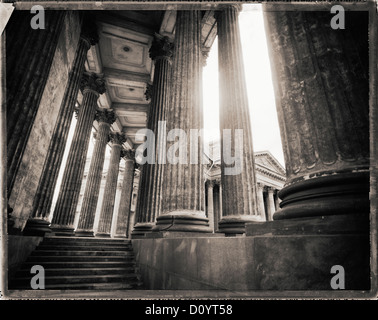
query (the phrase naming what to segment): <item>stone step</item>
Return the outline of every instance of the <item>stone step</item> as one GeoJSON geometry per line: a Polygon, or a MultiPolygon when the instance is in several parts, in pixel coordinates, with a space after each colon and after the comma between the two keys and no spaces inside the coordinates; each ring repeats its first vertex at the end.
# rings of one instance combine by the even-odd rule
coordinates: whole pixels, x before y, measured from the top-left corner
{"type": "MultiPolygon", "coordinates": [[[[142,284],[138,281],[131,281],[126,283],[124,282],[100,283],[95,283],[63,284],[45,284],[45,289],[48,290],[128,290],[133,289],[137,290],[142,288],[142,284]]],[[[30,285],[26,286],[19,285],[15,285],[10,288],[14,290],[31,290],[30,285]]]]}
{"type": "Polygon", "coordinates": [[[71,245],[73,246],[62,245],[56,246],[58,245],[52,245],[40,244],[36,249],[36,251],[68,251],[89,251],[87,250],[94,251],[132,251],[132,247],[127,245],[121,246],[103,246],[99,245],[93,246],[83,245],[85,246],[79,245],[71,245]]]}
{"type": "MultiPolygon", "coordinates": [[[[45,276],[45,285],[52,285],[59,284],[57,285],[70,284],[83,284],[106,283],[120,282],[129,283],[138,283],[138,279],[136,275],[134,274],[118,275],[119,274],[113,275],[81,275],[59,276],[45,276]]],[[[31,275],[27,277],[20,277],[15,279],[10,282],[10,288],[20,287],[29,288],[31,280],[34,275],[31,275]]]]}
{"type": "Polygon", "coordinates": [[[89,237],[45,237],[43,241],[44,242],[55,243],[65,243],[65,244],[77,242],[84,243],[100,243],[107,244],[105,243],[114,244],[131,244],[131,240],[125,239],[102,238],[89,237]]]}
{"type": "Polygon", "coordinates": [[[62,261],[69,262],[76,262],[80,261],[85,262],[94,262],[98,261],[99,262],[128,261],[134,261],[134,257],[125,255],[121,256],[113,256],[115,255],[107,256],[104,255],[100,256],[88,256],[81,255],[77,256],[30,256],[27,260],[27,262],[32,262],[36,264],[41,264],[44,262],[64,262],[62,261]]]}
{"type": "Polygon", "coordinates": [[[31,256],[126,256],[133,257],[134,253],[131,251],[83,251],[78,251],[68,250],[66,251],[62,250],[58,251],[52,250],[36,250],[32,252],[31,256]]]}
{"type": "MultiPolygon", "coordinates": [[[[81,275],[125,275],[134,274],[134,266],[129,267],[109,268],[55,268],[51,269],[49,268],[45,268],[45,277],[56,276],[60,275],[62,276],[81,275]]],[[[30,278],[34,276],[34,274],[31,274],[29,268],[23,268],[16,273],[17,278],[25,278],[29,277],[30,278]]]]}
{"type": "MultiPolygon", "coordinates": [[[[46,269],[51,269],[58,268],[56,269],[67,268],[114,268],[123,267],[127,268],[131,267],[135,267],[135,261],[131,260],[124,260],[120,261],[112,261],[108,262],[98,261],[89,262],[77,261],[45,261],[40,264],[46,269]]],[[[21,268],[30,270],[33,265],[35,265],[35,262],[25,262],[21,268]]]]}
{"type": "Polygon", "coordinates": [[[128,241],[104,240],[94,240],[80,239],[65,241],[54,239],[44,239],[41,243],[40,245],[63,246],[102,246],[106,247],[119,246],[126,246],[130,247],[132,242],[128,241]]]}

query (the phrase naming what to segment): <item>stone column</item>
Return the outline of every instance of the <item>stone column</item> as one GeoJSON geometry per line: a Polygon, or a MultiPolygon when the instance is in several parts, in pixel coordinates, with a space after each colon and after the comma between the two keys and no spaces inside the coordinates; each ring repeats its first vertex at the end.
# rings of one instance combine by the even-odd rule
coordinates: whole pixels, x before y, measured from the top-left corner
{"type": "Polygon", "coordinates": [[[96,136],[96,140],[94,150],[92,156],[82,203],[78,225],[75,234],[78,236],[94,236],[93,229],[95,216],[97,207],[103,168],[104,164],[106,147],[110,137],[110,126],[116,119],[114,112],[104,109],[106,110],[97,111],[95,118],[98,122],[99,127],[96,136]]]}
{"type": "Polygon", "coordinates": [[[169,96],[171,65],[171,59],[173,52],[173,45],[167,37],[156,35],[150,49],[150,56],[155,63],[154,78],[153,82],[150,109],[147,126],[155,135],[155,148],[156,152],[155,159],[155,164],[144,163],[140,183],[140,197],[138,198],[137,219],[137,223],[134,228],[133,234],[142,234],[151,230],[155,223],[156,217],[160,215],[161,201],[160,187],[163,174],[164,165],[162,160],[165,156],[163,152],[159,158],[159,153],[165,150],[165,145],[159,138],[165,139],[166,133],[163,126],[159,126],[159,121],[164,121],[166,116],[166,112],[169,96]]]}
{"type": "Polygon", "coordinates": [[[98,42],[98,38],[94,24],[85,19],[82,26],[81,34],[72,68],[70,72],[65,92],[50,143],[47,156],[45,160],[43,169],[33,204],[33,209],[22,234],[33,235],[42,235],[46,232],[50,232],[48,217],[50,212],[54,192],[66,144],[72,118],[79,90],[81,80],[84,70],[84,65],[89,48],[98,42]]]}
{"type": "Polygon", "coordinates": [[[177,159],[169,155],[169,150],[174,147],[170,144],[167,155],[169,159],[166,165],[160,191],[162,196],[162,206],[161,213],[156,222],[155,231],[180,231],[211,232],[204,210],[204,201],[205,189],[202,160],[203,152],[202,137],[190,142],[190,129],[198,131],[203,129],[203,116],[201,80],[202,76],[201,31],[201,11],[193,10],[189,11],[177,11],[175,38],[175,53],[172,67],[171,98],[166,115],[167,123],[167,132],[173,129],[178,129],[181,135],[179,139],[181,143],[180,155],[177,159]],[[186,135],[188,143],[183,143],[186,135]]]}
{"type": "Polygon", "coordinates": [[[7,138],[7,188],[8,198],[10,197],[18,170],[38,109],[48,77],[58,42],[59,36],[62,30],[65,15],[64,11],[53,11],[45,11],[45,29],[39,29],[35,30],[30,27],[30,21],[31,17],[30,12],[23,12],[15,11],[12,15],[6,28],[7,46],[6,83],[7,91],[7,130],[6,134],[7,138]]]}
{"type": "Polygon", "coordinates": [[[262,220],[266,221],[265,207],[264,204],[264,194],[263,196],[264,191],[264,187],[261,183],[257,183],[257,196],[258,210],[260,217],[261,215],[262,220]]]}
{"type": "Polygon", "coordinates": [[[130,216],[130,208],[132,197],[134,177],[135,159],[135,155],[132,150],[128,150],[123,153],[123,157],[125,160],[125,166],[122,187],[121,197],[116,226],[115,237],[120,237],[124,238],[128,237],[129,224],[130,216]]]}
{"type": "Polygon", "coordinates": [[[272,221],[273,219],[273,214],[274,214],[276,210],[275,208],[274,193],[274,189],[271,187],[267,187],[267,205],[268,217],[268,221],[272,221]]]}
{"type": "Polygon", "coordinates": [[[363,13],[345,12],[349,27],[341,31],[331,29],[330,22],[333,16],[328,12],[266,12],[265,15],[272,69],[274,78],[277,109],[283,145],[287,178],[284,188],[278,194],[282,200],[280,209],[274,215],[274,220],[294,218],[343,215],[344,219],[349,219],[351,214],[366,216],[368,223],[369,203],[369,79],[366,64],[368,60],[368,21],[362,17],[363,13]]]}
{"type": "Polygon", "coordinates": [[[66,234],[73,235],[75,213],[80,191],[81,184],[82,180],[91,131],[96,112],[97,102],[99,95],[105,92],[105,83],[103,79],[92,73],[84,73],[82,78],[81,87],[83,95],[83,100],[82,105],[79,111],[78,118],[64,173],[60,190],[54,212],[51,225],[52,229],[58,234],[66,234]]]}
{"type": "Polygon", "coordinates": [[[114,209],[114,205],[117,188],[118,175],[119,171],[119,164],[121,157],[121,153],[122,145],[126,140],[124,133],[112,133],[111,136],[112,145],[112,149],[109,167],[107,175],[105,188],[101,211],[100,216],[99,224],[96,236],[105,237],[110,237],[111,233],[111,229],[114,209]]]}
{"type": "Polygon", "coordinates": [[[245,232],[245,222],[261,221],[257,208],[256,182],[254,158],[248,100],[245,79],[240,34],[238,22],[238,13],[241,6],[229,5],[216,13],[218,37],[219,82],[220,100],[220,130],[222,143],[221,148],[221,174],[223,190],[223,217],[219,224],[219,231],[229,234],[240,234],[245,232]],[[238,167],[236,163],[228,164],[225,155],[235,156],[240,162],[238,167]],[[224,130],[231,130],[231,143],[228,143],[224,130]],[[237,130],[241,130],[241,136],[237,136],[237,130]],[[234,168],[235,172],[229,172],[234,168]]]}
{"type": "Polygon", "coordinates": [[[208,181],[207,186],[207,197],[208,201],[207,212],[207,216],[209,220],[209,225],[212,231],[214,232],[214,197],[213,190],[215,183],[215,181],[208,181]]]}

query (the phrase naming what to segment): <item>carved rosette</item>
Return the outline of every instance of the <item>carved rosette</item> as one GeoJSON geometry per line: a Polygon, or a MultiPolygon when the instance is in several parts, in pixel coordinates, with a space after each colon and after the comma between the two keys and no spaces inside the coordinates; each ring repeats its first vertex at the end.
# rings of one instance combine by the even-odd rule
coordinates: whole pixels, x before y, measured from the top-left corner
{"type": "Polygon", "coordinates": [[[170,40],[168,37],[159,35],[160,34],[155,34],[155,36],[149,51],[150,58],[153,60],[166,59],[170,60],[173,55],[174,45],[170,40]]]}
{"type": "Polygon", "coordinates": [[[85,72],[82,77],[80,85],[80,88],[83,94],[87,91],[91,91],[98,95],[102,94],[106,92],[105,80],[101,77],[95,74],[96,73],[91,73],[85,72]]]}

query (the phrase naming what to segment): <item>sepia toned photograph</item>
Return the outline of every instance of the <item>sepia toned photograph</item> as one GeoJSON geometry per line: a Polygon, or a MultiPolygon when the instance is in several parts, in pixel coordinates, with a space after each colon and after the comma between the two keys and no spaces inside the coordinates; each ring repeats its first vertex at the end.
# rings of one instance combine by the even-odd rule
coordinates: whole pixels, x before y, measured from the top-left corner
{"type": "Polygon", "coordinates": [[[377,186],[378,182],[377,37],[377,1],[304,2],[294,1],[25,1],[0,2],[1,138],[1,297],[7,300],[36,299],[147,299],[201,299],[201,305],[162,309],[157,301],[142,310],[145,315],[164,315],[180,318],[192,315],[233,315],[232,301],[260,299],[377,299],[377,186]],[[227,305],[206,304],[205,300],[230,299],[227,305]]]}

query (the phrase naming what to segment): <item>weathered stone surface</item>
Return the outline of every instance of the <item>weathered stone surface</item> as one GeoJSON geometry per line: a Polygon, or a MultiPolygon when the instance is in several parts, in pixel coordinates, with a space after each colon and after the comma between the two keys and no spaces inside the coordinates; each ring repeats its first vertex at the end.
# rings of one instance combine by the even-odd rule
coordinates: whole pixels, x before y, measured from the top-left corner
{"type": "Polygon", "coordinates": [[[333,290],[330,283],[335,274],[330,273],[333,265],[341,265],[345,271],[345,290],[370,290],[370,260],[369,237],[364,235],[336,235],[308,236],[292,236],[256,237],[254,243],[255,281],[256,289],[261,290],[333,290]]]}
{"type": "MultiPolygon", "coordinates": [[[[27,12],[20,12],[16,11],[11,17],[6,30],[8,47],[7,48],[7,161],[7,189],[9,198],[12,192],[25,150],[40,104],[49,75],[59,39],[61,35],[65,18],[65,11],[56,11],[46,12],[45,17],[45,29],[39,29],[35,30],[30,27],[30,18],[27,12]],[[19,52],[23,53],[21,56],[19,52]]],[[[62,51],[56,54],[64,54],[62,51]]]]}
{"type": "Polygon", "coordinates": [[[80,30],[79,23],[79,18],[77,12],[68,12],[64,21],[64,27],[61,34],[58,38],[58,42],[51,68],[42,96],[36,117],[25,150],[18,172],[15,182],[13,190],[9,199],[9,204],[13,209],[12,216],[15,220],[14,227],[22,230],[31,212],[33,212],[33,203],[44,162],[52,136],[54,128],[56,122],[63,97],[65,88],[67,84],[69,71],[73,63],[80,30]]]}
{"type": "Polygon", "coordinates": [[[321,290],[332,291],[331,280],[335,275],[330,272],[333,265],[340,265],[344,267],[345,273],[345,290],[370,290],[370,274],[369,237],[360,234],[306,235],[239,237],[186,237],[181,233],[175,238],[153,238],[151,233],[148,238],[132,240],[133,246],[144,282],[149,290],[204,290],[208,289],[242,291],[274,290],[278,291],[299,290],[304,290],[308,292],[321,290]]]}
{"type": "Polygon", "coordinates": [[[220,133],[222,138],[221,153],[221,175],[223,191],[222,195],[223,217],[219,223],[219,230],[223,232],[235,233],[244,233],[244,220],[250,220],[252,216],[261,220],[257,208],[256,181],[251,128],[242,52],[238,19],[239,6],[228,6],[216,13],[218,36],[218,51],[220,90],[220,133]],[[231,129],[231,142],[226,151],[233,156],[239,157],[241,169],[240,174],[227,174],[226,171],[237,164],[227,164],[224,157],[225,151],[224,138],[224,129],[231,129]],[[237,129],[242,129],[243,139],[242,145],[236,138],[237,129]],[[240,145],[240,153],[238,154],[237,141],[240,145]],[[237,227],[236,220],[240,220],[237,227]],[[227,226],[232,223],[232,228],[227,226]]]}
{"type": "Polygon", "coordinates": [[[367,23],[368,13],[346,12],[346,23],[350,26],[344,30],[333,30],[330,25],[333,15],[328,12],[265,12],[267,30],[271,53],[276,95],[276,102],[283,144],[287,174],[286,187],[278,194],[282,200],[281,209],[274,215],[274,219],[279,219],[328,214],[359,213],[368,212],[369,208],[368,194],[369,140],[368,75],[366,65],[368,60],[367,23]]]}

